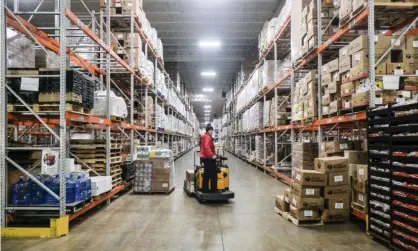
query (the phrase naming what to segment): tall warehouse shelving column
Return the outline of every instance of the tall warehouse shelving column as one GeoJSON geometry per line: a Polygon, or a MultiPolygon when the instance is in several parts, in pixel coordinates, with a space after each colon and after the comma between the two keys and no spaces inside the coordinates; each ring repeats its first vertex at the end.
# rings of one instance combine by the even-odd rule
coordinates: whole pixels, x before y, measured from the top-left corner
{"type": "Polygon", "coordinates": [[[6,226],[6,213],[5,209],[7,200],[7,186],[6,177],[7,173],[6,170],[7,166],[5,157],[7,153],[6,149],[7,143],[7,132],[6,128],[7,122],[7,110],[4,104],[6,104],[6,61],[1,59],[7,58],[6,39],[7,35],[6,30],[6,20],[5,1],[0,1],[0,191],[1,189],[0,198],[0,227],[3,228],[6,226]]]}

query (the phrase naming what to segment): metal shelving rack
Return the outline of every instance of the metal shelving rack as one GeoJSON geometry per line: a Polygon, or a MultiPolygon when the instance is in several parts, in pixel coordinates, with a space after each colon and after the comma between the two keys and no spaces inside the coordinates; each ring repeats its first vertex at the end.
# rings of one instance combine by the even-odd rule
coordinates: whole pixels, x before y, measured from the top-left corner
{"type": "MultiPolygon", "coordinates": [[[[160,67],[171,86],[185,106],[190,110],[190,106],[175,88],[173,82],[165,70],[163,61],[156,53],[142,29],[138,19],[132,11],[130,15],[123,17],[128,19],[131,36],[131,51],[129,64],[125,63],[111,48],[111,40],[114,36],[111,32],[111,20],[118,17],[111,16],[110,4],[98,14],[89,10],[84,1],[80,0],[89,13],[90,25],[85,25],[82,20],[68,9],[66,0],[55,1],[55,12],[37,12],[39,5],[34,12],[22,12],[18,9],[10,10],[6,5],[5,1],[0,1],[0,26],[4,32],[0,32],[0,56],[1,60],[0,75],[0,123],[3,125],[0,130],[0,151],[1,157],[0,164],[1,196],[0,201],[2,236],[27,237],[42,236],[53,237],[49,228],[22,229],[8,228],[8,211],[22,210],[27,211],[59,211],[56,219],[51,219],[51,228],[54,228],[54,236],[64,235],[68,233],[68,221],[72,220],[89,210],[106,201],[110,204],[110,198],[126,188],[130,184],[124,184],[116,187],[110,192],[98,198],[76,212],[71,213],[67,212],[65,157],[78,157],[69,151],[69,127],[86,125],[95,130],[105,132],[106,138],[106,175],[110,175],[110,145],[112,133],[116,132],[127,137],[133,154],[134,141],[137,137],[142,144],[152,143],[147,140],[152,136],[153,144],[157,144],[158,137],[163,143],[166,139],[169,145],[180,139],[187,139],[190,147],[175,157],[178,158],[194,147],[194,139],[198,132],[196,121],[190,121],[173,106],[159,96],[156,91],[133,67],[133,33],[138,31],[145,44],[145,53],[147,57],[154,57],[155,68],[160,67]],[[60,75],[46,75],[24,76],[33,78],[48,77],[59,77],[60,82],[59,115],[38,114],[7,85],[6,79],[19,76],[7,75],[6,59],[7,55],[6,41],[7,37],[6,29],[7,25],[23,34],[42,48],[47,55],[59,54],[60,75]],[[90,75],[100,84],[100,90],[107,89],[106,116],[101,118],[90,115],[66,111],[66,72],[70,62],[77,68],[73,68],[86,75],[90,75]],[[55,194],[32,175],[7,156],[9,151],[32,150],[41,150],[45,148],[50,149],[59,149],[60,154],[59,163],[60,191],[59,195],[55,194]],[[178,133],[165,131],[161,132],[148,127],[148,120],[145,127],[135,125],[133,114],[135,94],[138,93],[138,85],[145,92],[145,96],[154,95],[155,104],[159,103],[167,108],[166,112],[185,122],[191,128],[191,132],[178,133]],[[7,169],[8,163],[21,171],[59,201],[59,206],[30,206],[21,207],[7,206],[8,201],[7,180],[7,169]],[[7,127],[9,122],[17,122],[25,124],[38,124],[48,129],[53,136],[59,140],[59,147],[7,147],[8,134],[7,127]],[[75,46],[70,46],[67,41],[69,26],[70,22],[78,27],[74,30],[82,31],[92,43],[91,47],[100,50],[93,52],[101,56],[94,62],[87,61],[72,51],[75,46]],[[130,112],[129,123],[112,121],[110,115],[110,95],[111,86],[115,87],[128,101],[130,112]],[[24,19],[16,16],[17,15],[55,15],[56,23],[55,28],[37,28],[24,19]],[[27,109],[31,116],[24,116],[13,114],[7,112],[7,91],[11,92],[27,109]],[[112,78],[113,74],[118,74],[122,68],[124,76],[128,77],[129,97],[124,93],[123,88],[112,78]],[[54,39],[57,35],[48,35],[41,29],[59,31],[59,41],[54,39]]],[[[88,164],[82,163],[86,168],[91,169],[88,164]]],[[[156,83],[156,69],[153,76],[156,83]]],[[[18,3],[13,6],[18,8],[18,3]]]]}
{"type": "MultiPolygon", "coordinates": [[[[254,100],[250,101],[248,105],[239,111],[235,110],[236,96],[244,87],[247,83],[237,87],[236,84],[232,90],[233,97],[230,104],[225,108],[225,112],[231,113],[231,119],[223,126],[232,124],[237,117],[257,101],[262,100],[270,93],[277,90],[277,87],[290,80],[291,84],[291,95],[294,91],[294,86],[297,80],[303,73],[303,69],[318,69],[317,81],[321,81],[321,68],[323,64],[323,53],[329,50],[329,48],[347,34],[349,31],[367,26],[369,38],[369,55],[374,55],[375,49],[374,40],[375,42],[376,22],[375,14],[380,18],[386,14],[379,12],[385,8],[391,9],[397,7],[395,10],[400,11],[404,8],[409,11],[415,11],[418,7],[418,3],[395,3],[381,2],[377,3],[373,0],[366,1],[367,6],[352,17],[350,21],[340,27],[335,34],[325,41],[323,41],[322,30],[321,8],[322,0],[317,0],[317,31],[318,47],[299,60],[293,63],[293,69],[286,74],[280,77],[276,84],[271,86],[254,100]]],[[[228,138],[242,137],[245,141],[252,135],[270,132],[275,132],[275,146],[279,145],[277,134],[291,132],[290,141],[292,143],[303,133],[307,133],[313,136],[320,145],[323,142],[325,137],[329,136],[331,132],[337,131],[336,137],[341,137],[341,130],[361,130],[361,123],[365,122],[367,118],[366,111],[354,112],[356,113],[325,118],[322,114],[322,107],[321,86],[318,82],[318,119],[310,123],[296,122],[292,122],[288,125],[284,126],[279,126],[275,125],[274,128],[264,129],[255,132],[237,133],[228,136],[228,138]]],[[[418,17],[397,25],[386,31],[385,35],[391,35],[402,30],[397,39],[405,35],[418,35],[418,30],[413,28],[413,24],[417,23],[418,17]]],[[[376,61],[373,57],[369,57],[369,73],[358,76],[353,76],[350,81],[358,80],[368,78],[373,84],[377,76],[375,72],[375,67],[390,50],[396,42],[376,61]]],[[[369,107],[375,107],[375,96],[376,86],[371,83],[369,93],[369,107]]],[[[291,183],[292,179],[280,173],[277,173],[273,176],[291,183]]],[[[367,221],[367,215],[358,211],[352,213],[359,218],[367,221]]],[[[250,163],[257,166],[262,170],[266,166],[255,163],[250,163]]],[[[402,75],[405,77],[418,76],[416,75],[402,75]]],[[[278,164],[277,153],[275,163],[278,164]]],[[[262,61],[255,67],[260,67],[262,61]]],[[[246,161],[242,156],[236,156],[246,161]]],[[[292,102],[292,110],[293,108],[293,98],[291,98],[292,102]]]]}

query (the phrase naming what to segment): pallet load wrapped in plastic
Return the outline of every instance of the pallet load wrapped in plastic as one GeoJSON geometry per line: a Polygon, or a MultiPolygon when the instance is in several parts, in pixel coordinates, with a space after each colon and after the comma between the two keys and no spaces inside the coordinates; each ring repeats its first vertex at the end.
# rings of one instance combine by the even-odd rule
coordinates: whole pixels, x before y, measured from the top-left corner
{"type": "MultiPolygon", "coordinates": [[[[124,99],[115,95],[114,91],[110,91],[110,105],[109,110],[110,116],[114,116],[122,118],[126,118],[128,114],[127,107],[124,99]]],[[[95,93],[94,102],[94,106],[92,111],[92,115],[102,117],[106,116],[107,99],[107,95],[106,91],[96,91],[95,93]]]]}
{"type": "Polygon", "coordinates": [[[261,79],[261,89],[265,88],[266,87],[271,84],[275,84],[281,76],[279,74],[281,67],[282,62],[281,61],[277,61],[277,65],[276,72],[275,71],[275,61],[273,60],[266,60],[263,65],[261,71],[262,72],[261,79]]]}
{"type": "Polygon", "coordinates": [[[7,31],[7,47],[8,51],[7,56],[7,68],[35,68],[35,44],[25,36],[14,31],[8,28],[7,31]]]}
{"type": "Polygon", "coordinates": [[[255,151],[254,149],[253,153],[255,157],[255,161],[261,164],[262,162],[263,164],[263,153],[264,149],[263,144],[263,140],[261,135],[256,135],[255,138],[255,151]]]}

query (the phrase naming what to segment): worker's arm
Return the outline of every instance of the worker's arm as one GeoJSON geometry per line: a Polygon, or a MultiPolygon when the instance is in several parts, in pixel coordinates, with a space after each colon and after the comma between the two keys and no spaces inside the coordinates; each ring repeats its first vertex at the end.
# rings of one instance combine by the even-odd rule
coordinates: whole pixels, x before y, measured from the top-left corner
{"type": "Polygon", "coordinates": [[[205,138],[204,143],[205,152],[208,157],[213,158],[214,155],[215,157],[215,153],[212,151],[211,142],[210,144],[211,139],[207,138],[205,138]]]}

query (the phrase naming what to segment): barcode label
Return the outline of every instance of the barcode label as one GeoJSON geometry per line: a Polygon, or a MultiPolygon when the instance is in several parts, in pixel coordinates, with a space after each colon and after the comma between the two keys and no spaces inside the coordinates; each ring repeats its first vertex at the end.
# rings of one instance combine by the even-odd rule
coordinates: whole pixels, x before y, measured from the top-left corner
{"type": "Polygon", "coordinates": [[[312,217],[313,215],[313,211],[311,210],[304,210],[304,216],[307,217],[312,217]]]}
{"type": "Polygon", "coordinates": [[[335,182],[342,182],[343,180],[343,176],[341,175],[337,175],[339,176],[335,176],[334,179],[335,182]]]}
{"type": "Polygon", "coordinates": [[[343,209],[344,207],[344,203],[340,202],[336,202],[338,203],[335,203],[335,208],[338,209],[343,209]]]}
{"type": "Polygon", "coordinates": [[[306,195],[314,195],[315,193],[315,189],[306,189],[305,192],[306,195]]]}
{"type": "Polygon", "coordinates": [[[359,168],[359,173],[360,175],[364,175],[365,173],[363,168],[361,168],[360,170],[359,168]]]}

